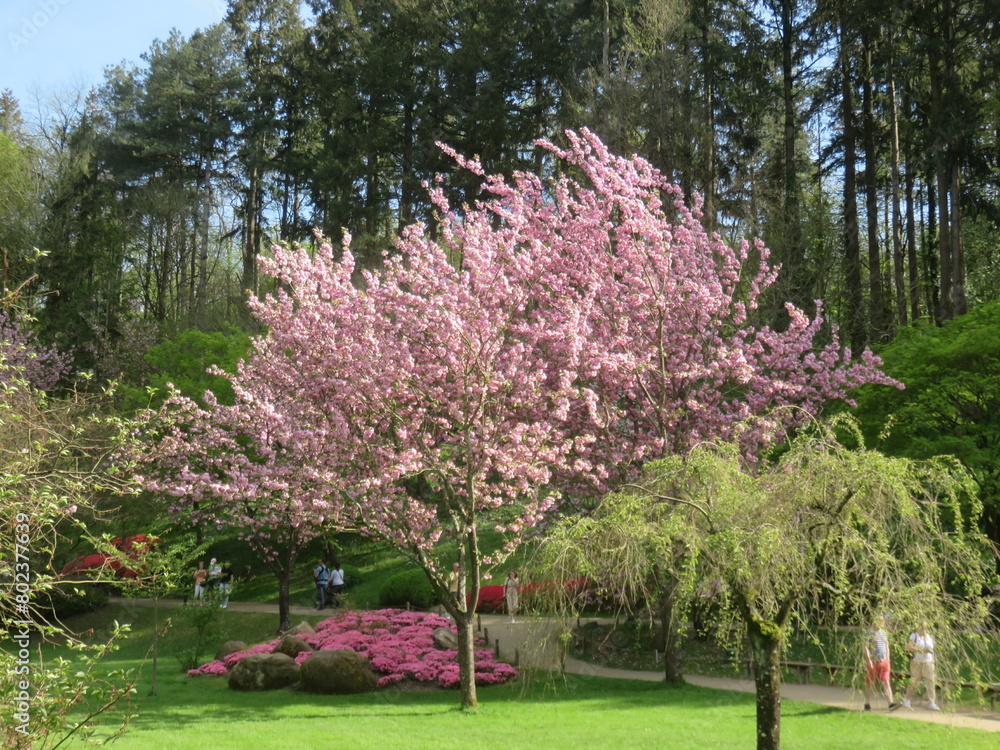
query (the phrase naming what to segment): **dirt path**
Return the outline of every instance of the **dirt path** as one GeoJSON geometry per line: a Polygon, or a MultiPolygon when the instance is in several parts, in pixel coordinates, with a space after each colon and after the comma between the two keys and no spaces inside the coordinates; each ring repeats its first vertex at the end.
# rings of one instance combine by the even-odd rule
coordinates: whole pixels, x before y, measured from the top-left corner
{"type": "MultiPolygon", "coordinates": [[[[607,668],[567,657],[564,666],[560,664],[557,642],[561,621],[548,618],[530,618],[511,623],[505,615],[482,615],[480,619],[481,634],[487,638],[490,647],[499,649],[502,658],[522,665],[551,670],[563,668],[569,673],[635,680],[658,681],[663,678],[661,673],[607,668]]],[[[952,709],[946,706],[942,712],[929,711],[921,705],[911,709],[899,708],[891,714],[894,718],[923,721],[953,726],[1000,732],[1000,714],[982,709],[952,709]]],[[[783,683],[782,696],[786,699],[820,704],[858,712],[862,717],[863,697],[856,691],[846,688],[808,684],[783,683]]],[[[748,679],[726,678],[685,675],[685,680],[692,684],[715,689],[754,693],[754,683],[748,679]]],[[[239,612],[277,613],[277,605],[254,602],[240,602],[230,601],[228,609],[239,612]]],[[[109,603],[150,607],[152,600],[111,597],[109,603]]],[[[319,615],[312,607],[293,606],[290,610],[293,617],[319,615]]],[[[876,713],[885,715],[884,699],[876,699],[876,713]]],[[[181,605],[181,600],[160,600],[163,606],[181,605]]],[[[332,615],[336,611],[328,609],[327,614],[332,615]]]]}

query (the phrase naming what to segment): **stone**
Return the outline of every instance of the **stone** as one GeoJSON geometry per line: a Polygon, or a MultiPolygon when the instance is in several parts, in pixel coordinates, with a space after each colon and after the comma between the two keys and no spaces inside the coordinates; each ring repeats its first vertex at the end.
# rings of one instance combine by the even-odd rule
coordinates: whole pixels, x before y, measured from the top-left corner
{"type": "Polygon", "coordinates": [[[458,646],[457,635],[449,629],[444,627],[436,627],[433,632],[433,638],[435,646],[440,649],[458,651],[458,646]]]}
{"type": "Polygon", "coordinates": [[[314,628],[307,622],[303,621],[283,633],[283,635],[292,635],[315,634],[314,628]]]}
{"type": "Polygon", "coordinates": [[[297,635],[286,634],[282,637],[280,642],[274,649],[273,653],[280,653],[288,655],[294,659],[300,653],[306,651],[312,651],[313,649],[309,644],[297,635]]]}
{"type": "Polygon", "coordinates": [[[216,653],[215,658],[216,660],[223,661],[225,657],[248,648],[247,644],[241,641],[232,640],[226,642],[221,645],[216,653]]]}
{"type": "Polygon", "coordinates": [[[250,691],[272,690],[289,687],[299,680],[300,668],[293,658],[285,654],[273,653],[269,654],[254,654],[240,659],[230,671],[228,681],[229,688],[237,690],[250,691]]]}
{"type": "Polygon", "coordinates": [[[323,694],[353,694],[374,691],[378,682],[367,658],[353,651],[346,649],[317,651],[302,662],[300,673],[300,688],[304,691],[323,694]]]}

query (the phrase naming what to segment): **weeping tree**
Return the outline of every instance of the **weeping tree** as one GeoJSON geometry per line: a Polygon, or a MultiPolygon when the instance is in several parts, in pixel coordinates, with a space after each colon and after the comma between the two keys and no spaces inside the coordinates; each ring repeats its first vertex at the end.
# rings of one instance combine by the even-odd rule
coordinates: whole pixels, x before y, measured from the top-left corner
{"type": "Polygon", "coordinates": [[[970,475],[949,456],[922,461],[888,457],[865,448],[856,423],[846,416],[803,430],[776,461],[748,465],[735,445],[707,443],[648,465],[642,478],[607,496],[592,517],[567,519],[556,526],[543,547],[543,560],[557,578],[593,577],[627,604],[665,594],[657,589],[657,581],[672,580],[676,622],[663,624],[675,630],[710,591],[713,617],[709,627],[717,638],[746,640],[752,656],[757,699],[757,748],[780,747],[780,657],[793,631],[825,648],[827,658],[859,660],[856,637],[844,637],[843,625],[865,625],[882,612],[901,624],[898,647],[919,621],[927,621],[935,633],[942,676],[985,681],[975,658],[983,647],[980,627],[989,615],[981,593],[993,574],[996,551],[976,528],[981,508],[970,475]]]}

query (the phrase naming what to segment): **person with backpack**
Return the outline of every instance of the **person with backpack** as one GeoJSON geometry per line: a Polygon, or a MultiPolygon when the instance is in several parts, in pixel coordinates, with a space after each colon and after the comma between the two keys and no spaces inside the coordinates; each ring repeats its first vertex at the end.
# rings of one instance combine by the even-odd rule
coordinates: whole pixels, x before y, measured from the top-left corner
{"type": "Polygon", "coordinates": [[[326,604],[326,588],[330,572],[322,559],[318,561],[318,565],[314,570],[314,580],[316,587],[316,609],[321,610],[325,608],[326,604]]]}

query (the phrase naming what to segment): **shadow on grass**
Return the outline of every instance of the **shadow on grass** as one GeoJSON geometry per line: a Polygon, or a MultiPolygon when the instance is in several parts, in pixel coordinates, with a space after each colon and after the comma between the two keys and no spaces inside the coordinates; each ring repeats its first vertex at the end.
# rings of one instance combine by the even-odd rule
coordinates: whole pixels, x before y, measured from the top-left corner
{"type": "MultiPolygon", "coordinates": [[[[175,674],[161,679],[160,695],[153,697],[145,695],[141,684],[135,701],[139,714],[133,721],[133,727],[139,729],[177,729],[204,722],[266,722],[284,719],[334,721],[396,717],[436,717],[460,712],[458,690],[394,687],[363,695],[349,696],[324,696],[289,690],[246,692],[230,690],[223,677],[189,677],[175,674]]],[[[735,707],[750,717],[754,712],[753,696],[686,685],[674,686],[667,684],[571,675],[563,679],[557,675],[536,673],[507,685],[477,688],[481,709],[521,704],[576,704],[592,714],[660,706],[668,703],[686,711],[718,709],[730,711],[735,707]]]]}

